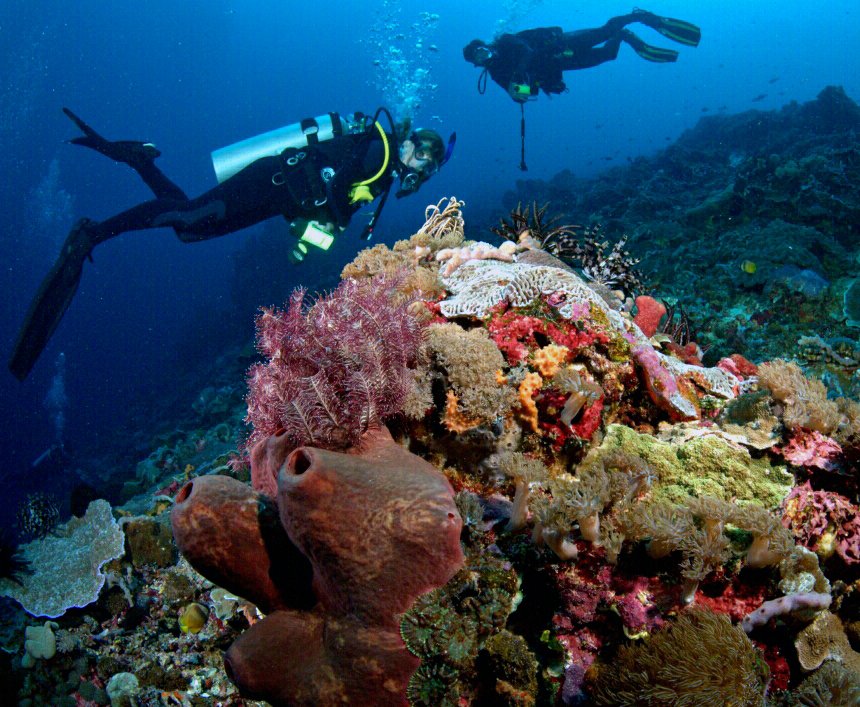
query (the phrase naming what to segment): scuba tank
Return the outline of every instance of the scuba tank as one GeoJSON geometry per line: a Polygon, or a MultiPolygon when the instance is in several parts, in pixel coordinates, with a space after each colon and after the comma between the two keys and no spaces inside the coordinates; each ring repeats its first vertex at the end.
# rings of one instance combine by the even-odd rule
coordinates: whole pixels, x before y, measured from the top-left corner
{"type": "Polygon", "coordinates": [[[300,148],[335,138],[344,134],[357,134],[365,131],[367,126],[366,116],[357,113],[354,120],[349,121],[334,112],[305,120],[246,139],[213,151],[211,155],[214,169],[219,183],[224,181],[254,161],[263,157],[276,156],[288,148],[300,148]]]}

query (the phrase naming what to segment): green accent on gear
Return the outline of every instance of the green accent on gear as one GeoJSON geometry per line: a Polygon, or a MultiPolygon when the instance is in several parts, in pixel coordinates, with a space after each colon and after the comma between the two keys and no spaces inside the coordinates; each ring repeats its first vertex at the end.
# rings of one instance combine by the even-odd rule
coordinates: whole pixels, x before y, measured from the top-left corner
{"type": "Polygon", "coordinates": [[[648,61],[656,63],[668,63],[675,62],[678,57],[678,52],[673,50],[658,47],[641,42],[643,43],[629,44],[640,57],[648,61]]]}
{"type": "Polygon", "coordinates": [[[676,42],[690,46],[698,46],[701,38],[701,31],[699,27],[691,23],[672,18],[661,17],[659,23],[653,28],[659,33],[676,42]]]}

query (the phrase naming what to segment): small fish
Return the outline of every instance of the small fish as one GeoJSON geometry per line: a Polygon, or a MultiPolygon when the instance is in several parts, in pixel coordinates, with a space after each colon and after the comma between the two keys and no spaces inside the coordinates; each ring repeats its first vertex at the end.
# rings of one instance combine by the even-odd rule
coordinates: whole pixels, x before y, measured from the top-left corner
{"type": "Polygon", "coordinates": [[[772,77],[768,82],[769,84],[773,84],[780,80],[780,77],[778,76],[774,77],[772,77]]]}
{"type": "Polygon", "coordinates": [[[709,107],[705,106],[701,108],[701,112],[704,113],[706,113],[710,111],[709,107]]]}
{"type": "Polygon", "coordinates": [[[744,273],[752,275],[756,273],[757,269],[756,263],[750,260],[745,260],[740,263],[740,268],[744,273]]]}
{"type": "Polygon", "coordinates": [[[767,94],[763,93],[761,93],[754,97],[751,101],[752,102],[758,102],[764,100],[767,96],[767,94]]]}

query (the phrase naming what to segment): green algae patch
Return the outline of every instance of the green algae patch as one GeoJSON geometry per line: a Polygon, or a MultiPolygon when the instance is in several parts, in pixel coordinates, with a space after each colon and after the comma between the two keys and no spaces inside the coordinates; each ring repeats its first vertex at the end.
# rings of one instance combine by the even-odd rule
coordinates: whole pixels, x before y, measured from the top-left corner
{"type": "Polygon", "coordinates": [[[777,508],[793,486],[793,478],[784,465],[772,465],[768,458],[753,458],[747,449],[732,444],[716,435],[703,435],[677,444],[662,441],[649,434],[641,434],[630,428],[620,425],[610,425],[601,446],[591,453],[597,458],[609,452],[618,450],[641,457],[653,470],[656,477],[652,493],[655,500],[667,500],[677,504],[689,496],[712,496],[728,501],[755,502],[770,509],[777,508]]]}

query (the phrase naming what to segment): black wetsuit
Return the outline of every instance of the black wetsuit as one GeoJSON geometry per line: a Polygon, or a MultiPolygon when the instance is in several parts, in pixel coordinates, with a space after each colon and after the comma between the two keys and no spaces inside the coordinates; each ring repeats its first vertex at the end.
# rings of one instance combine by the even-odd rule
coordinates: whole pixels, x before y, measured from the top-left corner
{"type": "Polygon", "coordinates": [[[601,27],[565,32],[559,27],[540,28],[522,31],[515,34],[503,34],[489,46],[493,55],[484,65],[492,79],[506,91],[512,92],[512,85],[519,84],[531,87],[531,95],[537,95],[540,89],[546,94],[561,93],[567,89],[562,77],[563,71],[590,68],[615,59],[625,35],[621,32],[627,24],[643,20],[640,14],[633,13],[612,18],[601,27]]]}
{"type": "MultiPolygon", "coordinates": [[[[380,134],[374,126],[367,134],[341,136],[300,149],[290,148],[277,156],[260,158],[212,189],[191,200],[150,161],[141,165],[131,164],[157,197],[98,223],[90,223],[86,228],[95,245],[125,232],[160,227],[171,227],[183,242],[201,241],[236,231],[276,216],[282,216],[291,221],[297,218],[314,219],[344,228],[362,203],[350,203],[350,192],[354,184],[370,178],[379,172],[384,160],[384,147],[380,134]],[[327,183],[320,175],[333,169],[334,176],[327,183]]],[[[393,178],[397,142],[389,134],[390,162],[381,175],[367,186],[374,199],[389,188],[393,178]]]]}

